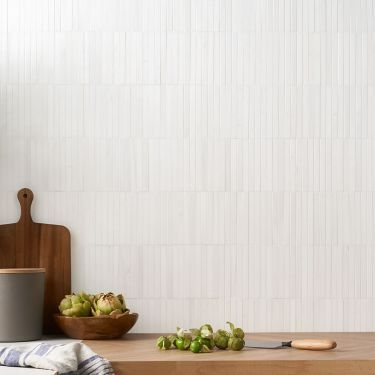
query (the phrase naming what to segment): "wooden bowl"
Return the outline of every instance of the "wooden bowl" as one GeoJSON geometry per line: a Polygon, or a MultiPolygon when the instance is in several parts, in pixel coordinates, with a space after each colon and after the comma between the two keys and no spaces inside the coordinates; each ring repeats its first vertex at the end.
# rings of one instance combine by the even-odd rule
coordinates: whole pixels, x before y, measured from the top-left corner
{"type": "Polygon", "coordinates": [[[138,318],[138,313],[124,313],[112,316],[82,317],[67,317],[59,314],[55,314],[54,317],[57,324],[64,333],[71,338],[93,340],[110,339],[119,338],[130,330],[135,324],[138,318]]]}

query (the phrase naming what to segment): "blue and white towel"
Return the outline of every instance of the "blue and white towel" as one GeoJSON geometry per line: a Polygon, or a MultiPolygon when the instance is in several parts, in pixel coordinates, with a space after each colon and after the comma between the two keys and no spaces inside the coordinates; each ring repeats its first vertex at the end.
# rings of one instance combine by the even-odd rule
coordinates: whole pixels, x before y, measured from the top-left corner
{"type": "Polygon", "coordinates": [[[0,347],[0,365],[14,367],[29,367],[53,371],[53,374],[66,375],[98,375],[115,374],[109,361],[97,355],[88,347],[80,342],[73,342],[73,343],[53,345],[48,343],[11,345],[13,346],[0,347]]]}

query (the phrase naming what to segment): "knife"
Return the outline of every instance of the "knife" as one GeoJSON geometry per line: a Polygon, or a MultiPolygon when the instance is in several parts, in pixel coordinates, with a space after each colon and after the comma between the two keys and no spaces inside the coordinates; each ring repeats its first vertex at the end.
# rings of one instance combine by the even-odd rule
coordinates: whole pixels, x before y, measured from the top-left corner
{"type": "Polygon", "coordinates": [[[282,342],[274,341],[264,341],[266,342],[251,340],[245,340],[245,347],[251,348],[274,349],[278,349],[292,347],[297,349],[314,350],[328,350],[336,348],[337,345],[335,341],[330,340],[316,339],[301,339],[299,340],[295,340],[282,342]]]}

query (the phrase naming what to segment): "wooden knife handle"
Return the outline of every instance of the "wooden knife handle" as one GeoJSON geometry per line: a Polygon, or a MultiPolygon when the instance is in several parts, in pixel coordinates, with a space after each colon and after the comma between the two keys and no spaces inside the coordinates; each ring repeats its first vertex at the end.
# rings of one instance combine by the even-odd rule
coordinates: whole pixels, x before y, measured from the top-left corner
{"type": "Polygon", "coordinates": [[[311,350],[328,350],[336,348],[337,345],[335,341],[330,340],[316,339],[303,339],[299,340],[293,340],[290,345],[294,348],[298,349],[311,350]]]}

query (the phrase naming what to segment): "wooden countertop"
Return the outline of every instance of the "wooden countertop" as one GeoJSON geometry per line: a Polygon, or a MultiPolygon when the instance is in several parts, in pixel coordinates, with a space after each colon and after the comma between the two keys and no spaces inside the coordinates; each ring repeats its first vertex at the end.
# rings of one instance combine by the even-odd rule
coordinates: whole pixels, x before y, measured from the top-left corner
{"type": "Polygon", "coordinates": [[[375,333],[268,333],[266,334],[246,334],[250,338],[260,340],[273,340],[286,341],[299,338],[323,338],[332,339],[337,342],[337,348],[330,351],[315,352],[290,348],[273,350],[267,349],[245,349],[239,352],[217,350],[212,353],[196,354],[186,351],[173,350],[163,351],[156,349],[155,344],[158,334],[128,334],[121,340],[98,341],[83,341],[95,352],[111,361],[116,374],[137,375],[151,374],[156,375],[174,374],[178,375],[189,374],[195,374],[206,375],[210,374],[221,375],[227,374],[268,375],[320,374],[325,375],[344,374],[375,374],[375,333]]]}

